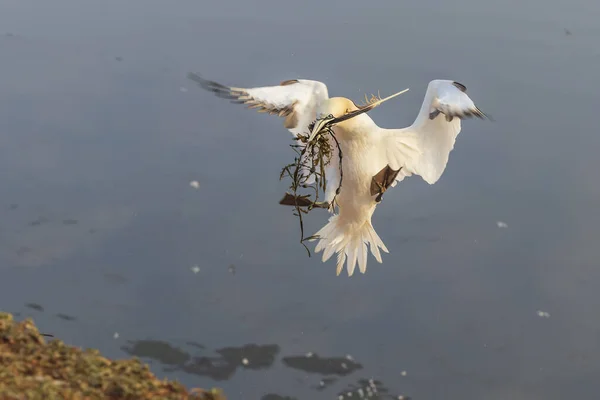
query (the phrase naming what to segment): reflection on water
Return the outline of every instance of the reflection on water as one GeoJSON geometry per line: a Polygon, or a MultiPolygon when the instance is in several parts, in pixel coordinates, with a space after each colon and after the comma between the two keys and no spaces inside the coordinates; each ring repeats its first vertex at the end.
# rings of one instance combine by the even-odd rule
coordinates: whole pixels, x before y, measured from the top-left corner
{"type": "Polygon", "coordinates": [[[28,308],[38,311],[44,311],[44,307],[36,303],[27,303],[25,306],[28,308]]]}
{"type": "Polygon", "coordinates": [[[132,346],[126,346],[122,347],[124,351],[134,356],[154,359],[166,365],[175,365],[184,366],[187,361],[192,357],[189,354],[164,342],[147,340],[147,341],[135,341],[132,346]]]}
{"type": "Polygon", "coordinates": [[[360,398],[385,399],[393,399],[404,398],[404,396],[395,396],[391,395],[389,389],[383,385],[380,381],[372,379],[359,379],[357,382],[349,385],[343,390],[338,393],[338,399],[349,399],[356,396],[360,398]]]}
{"type": "MultiPolygon", "coordinates": [[[[153,340],[130,341],[128,346],[122,346],[123,350],[130,355],[159,362],[163,365],[163,369],[170,372],[179,371],[201,376],[207,376],[216,381],[230,380],[238,369],[260,370],[274,366],[280,347],[276,345],[265,345],[249,344],[239,347],[230,347],[213,350],[218,356],[201,355],[191,349],[188,351],[165,342],[153,340]]],[[[324,391],[339,379],[330,375],[347,376],[362,368],[361,364],[354,361],[350,356],[340,357],[321,357],[313,353],[297,356],[282,356],[281,361],[286,367],[301,371],[323,375],[318,385],[311,387],[317,391],[324,391]]],[[[348,384],[338,394],[339,400],[356,396],[377,399],[393,398],[398,399],[398,395],[390,396],[390,391],[382,382],[372,379],[360,379],[355,383],[348,384]]],[[[262,396],[262,400],[290,400],[294,398],[271,393],[262,396]]],[[[194,342],[185,343],[206,353],[206,347],[194,342]]]]}
{"type": "Polygon", "coordinates": [[[312,373],[315,373],[325,375],[339,375],[343,376],[348,375],[357,370],[362,368],[361,364],[357,363],[349,357],[341,357],[320,358],[317,354],[309,353],[307,355],[301,356],[291,356],[283,357],[282,361],[286,366],[312,373]]]}
{"type": "Polygon", "coordinates": [[[313,385],[313,388],[319,391],[325,390],[327,388],[333,384],[337,381],[337,377],[325,377],[319,381],[318,385],[313,385]]]}
{"type": "Polygon", "coordinates": [[[77,320],[77,318],[66,314],[59,313],[55,316],[63,320],[68,321],[73,321],[77,320]]]}
{"type": "MultiPolygon", "coordinates": [[[[161,341],[144,340],[130,342],[129,346],[123,346],[122,349],[129,354],[138,357],[154,359],[170,367],[165,369],[171,372],[178,370],[191,374],[202,376],[207,376],[217,381],[228,380],[233,376],[238,368],[257,370],[271,367],[280,349],[278,345],[262,345],[250,344],[240,347],[230,347],[218,349],[214,351],[219,356],[195,355],[161,341]]],[[[204,349],[202,345],[194,344],[194,347],[204,349]]]]}
{"type": "Polygon", "coordinates": [[[261,397],[261,400],[299,400],[293,397],[283,396],[275,394],[270,393],[261,397]]]}
{"type": "MultiPolygon", "coordinates": [[[[27,303],[26,302],[25,307],[38,312],[44,312],[45,310],[43,306],[39,304],[35,303],[27,303]]],[[[63,313],[56,313],[54,316],[62,320],[67,321],[76,321],[77,319],[76,317],[63,313]]],[[[18,317],[16,316],[21,316],[22,312],[15,312],[14,311],[13,316],[18,317]]],[[[37,315],[29,315],[28,317],[34,318],[34,320],[37,319],[37,315]]]]}

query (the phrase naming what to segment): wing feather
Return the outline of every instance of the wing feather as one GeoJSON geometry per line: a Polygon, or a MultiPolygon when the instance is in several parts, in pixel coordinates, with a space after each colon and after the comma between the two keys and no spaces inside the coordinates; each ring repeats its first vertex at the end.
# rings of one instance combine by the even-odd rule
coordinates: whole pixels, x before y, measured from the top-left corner
{"type": "Polygon", "coordinates": [[[451,122],[455,116],[462,119],[474,117],[483,119],[488,117],[477,107],[466,93],[466,86],[455,81],[439,81],[432,81],[436,83],[436,94],[431,103],[432,110],[429,114],[429,119],[435,119],[440,113],[445,115],[446,121],[451,122]]]}
{"type": "Polygon", "coordinates": [[[421,176],[427,183],[434,184],[442,175],[446,167],[450,153],[453,149],[457,137],[461,130],[461,120],[470,118],[491,119],[478,108],[467,94],[466,86],[455,81],[447,80],[434,80],[429,83],[419,114],[412,125],[403,129],[384,129],[383,140],[386,156],[382,162],[386,160],[393,169],[403,167],[392,186],[406,177],[415,174],[421,176]]]}
{"type": "MultiPolygon", "coordinates": [[[[320,81],[300,79],[283,80],[279,85],[250,88],[243,88],[223,85],[217,82],[205,79],[194,73],[189,73],[188,78],[196,82],[203,88],[222,98],[227,99],[234,103],[246,105],[250,109],[254,109],[260,113],[266,113],[284,118],[283,124],[295,137],[299,134],[309,134],[309,125],[316,120],[316,115],[321,103],[329,98],[327,86],[320,81]]],[[[305,184],[312,184],[315,180],[315,176],[311,173],[309,168],[302,166],[300,174],[306,178],[305,184]]],[[[297,146],[305,146],[300,140],[296,140],[297,146]]]]}
{"type": "Polygon", "coordinates": [[[246,105],[250,109],[254,109],[259,112],[285,117],[283,126],[295,135],[299,133],[307,133],[308,127],[316,118],[316,113],[320,103],[328,98],[328,90],[326,85],[319,81],[299,79],[285,80],[278,85],[250,88],[243,88],[223,85],[217,82],[205,79],[194,73],[189,73],[188,77],[199,84],[203,88],[222,98],[230,100],[234,103],[246,105]]]}

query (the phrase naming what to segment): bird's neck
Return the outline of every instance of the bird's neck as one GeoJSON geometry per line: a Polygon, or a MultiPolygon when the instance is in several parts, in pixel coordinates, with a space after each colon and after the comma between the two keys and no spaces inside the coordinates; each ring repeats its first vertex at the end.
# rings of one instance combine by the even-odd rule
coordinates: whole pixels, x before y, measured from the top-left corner
{"type": "Polygon", "coordinates": [[[351,142],[359,142],[368,141],[372,135],[374,131],[378,130],[379,128],[372,119],[365,115],[360,115],[349,120],[332,127],[338,141],[350,143],[351,142]]]}

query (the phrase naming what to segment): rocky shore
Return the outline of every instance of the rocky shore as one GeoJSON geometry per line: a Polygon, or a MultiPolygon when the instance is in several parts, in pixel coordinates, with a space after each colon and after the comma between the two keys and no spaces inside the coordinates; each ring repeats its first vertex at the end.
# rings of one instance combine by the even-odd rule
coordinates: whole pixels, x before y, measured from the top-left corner
{"type": "Polygon", "coordinates": [[[17,323],[11,314],[0,312],[0,396],[2,400],[84,400],[110,399],[115,400],[140,400],[144,399],[179,400],[227,400],[219,389],[206,390],[200,389],[188,389],[178,382],[158,379],[150,370],[148,366],[135,359],[111,360],[104,357],[96,350],[73,347],[53,338],[48,338],[39,332],[32,320],[28,319],[17,323]]]}

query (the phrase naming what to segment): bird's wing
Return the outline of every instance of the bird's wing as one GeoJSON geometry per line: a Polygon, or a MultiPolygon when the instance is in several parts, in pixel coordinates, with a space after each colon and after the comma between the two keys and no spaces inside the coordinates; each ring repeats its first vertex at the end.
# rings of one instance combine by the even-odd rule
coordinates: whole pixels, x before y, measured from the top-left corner
{"type": "Polygon", "coordinates": [[[219,97],[231,100],[235,103],[243,104],[258,111],[285,117],[283,126],[295,135],[300,133],[304,134],[308,133],[308,127],[316,118],[316,114],[319,104],[328,98],[328,89],[324,83],[312,80],[296,79],[283,81],[279,85],[250,88],[243,88],[227,86],[213,81],[207,80],[196,74],[190,73],[188,77],[198,83],[205,89],[214,93],[219,97]]]}
{"type": "Polygon", "coordinates": [[[448,161],[449,154],[453,148],[457,137],[461,129],[461,120],[476,117],[481,119],[488,118],[474,103],[466,93],[466,87],[462,84],[449,80],[434,80],[429,83],[419,114],[412,125],[403,129],[383,129],[383,147],[386,154],[385,159],[393,170],[403,167],[393,185],[410,175],[415,174],[421,176],[428,184],[435,184],[444,171],[448,161]]]}

